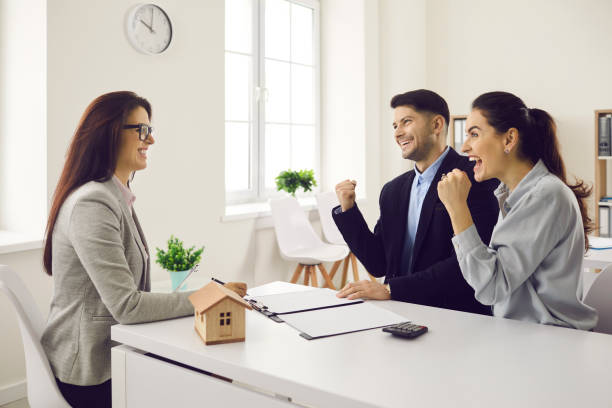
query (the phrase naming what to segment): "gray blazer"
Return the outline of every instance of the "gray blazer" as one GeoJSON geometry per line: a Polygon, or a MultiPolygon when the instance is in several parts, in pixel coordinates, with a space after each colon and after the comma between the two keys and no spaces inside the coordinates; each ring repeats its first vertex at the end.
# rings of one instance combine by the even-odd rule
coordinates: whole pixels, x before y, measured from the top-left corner
{"type": "Polygon", "coordinates": [[[172,318],[192,314],[193,310],[187,292],[166,294],[150,292],[150,262],[147,244],[135,213],[131,214],[119,189],[111,179],[105,182],[89,182],[75,190],[62,205],[55,224],[52,239],[52,267],[54,279],[54,294],[47,323],[41,341],[55,375],[60,381],[77,385],[98,385],[111,377],[111,347],[117,344],[110,341],[110,329],[113,324],[127,324],[147,322],[172,318]]]}

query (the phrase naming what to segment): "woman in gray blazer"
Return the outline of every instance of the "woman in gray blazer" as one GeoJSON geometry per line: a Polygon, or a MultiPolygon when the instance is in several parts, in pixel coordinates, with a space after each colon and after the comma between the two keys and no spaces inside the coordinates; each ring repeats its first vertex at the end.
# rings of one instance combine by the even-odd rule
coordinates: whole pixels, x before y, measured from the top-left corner
{"type": "Polygon", "coordinates": [[[452,239],[463,276],[475,290],[476,299],[486,305],[493,305],[493,315],[514,319],[586,330],[593,328],[597,321],[597,312],[582,302],[582,264],[584,253],[588,248],[587,233],[592,229],[585,202],[591,191],[580,179],[574,184],[568,184],[563,160],[559,151],[555,125],[551,116],[543,110],[527,108],[520,98],[505,92],[491,92],[479,96],[474,102],[466,124],[467,136],[462,151],[475,161],[474,176],[477,182],[493,178],[499,179],[501,183],[495,193],[499,201],[500,213],[488,246],[482,242],[474,226],[466,201],[471,185],[466,174],[457,169],[443,177],[438,186],[439,196],[449,213],[455,235],[452,239]]]}
{"type": "MultiPolygon", "coordinates": [[[[48,274],[54,276],[54,294],[46,327],[41,340],[60,389],[67,401],[74,407],[111,407],[110,356],[110,326],[117,323],[128,324],[168,319],[191,314],[193,309],[186,293],[150,293],[150,256],[146,240],[132,205],[135,198],[129,188],[129,180],[134,172],[147,167],[147,151],[154,142],[153,129],[150,125],[151,107],[148,101],[131,92],[124,91],[105,94],[94,100],[83,114],[69,148],[66,161],[54,195],[47,226],[44,254],[44,266],[48,274]]],[[[229,282],[229,286],[243,297],[246,292],[246,284],[229,282]]]]}

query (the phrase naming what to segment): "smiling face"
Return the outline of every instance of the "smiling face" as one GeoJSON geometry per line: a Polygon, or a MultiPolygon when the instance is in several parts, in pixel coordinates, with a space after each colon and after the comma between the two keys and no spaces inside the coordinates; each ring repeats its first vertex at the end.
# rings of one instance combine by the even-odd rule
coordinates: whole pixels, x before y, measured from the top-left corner
{"type": "MultiPolygon", "coordinates": [[[[151,134],[145,141],[139,140],[139,129],[123,129],[121,135],[121,143],[118,156],[116,173],[125,174],[129,176],[132,172],[146,168],[147,164],[147,150],[155,141],[151,134]]],[[[139,106],[131,111],[127,118],[125,125],[132,125],[143,124],[150,125],[149,117],[146,110],[139,106]]]]}
{"type": "Polygon", "coordinates": [[[393,122],[394,134],[396,142],[401,149],[403,158],[419,162],[424,160],[431,155],[437,142],[433,127],[433,115],[425,112],[419,112],[408,106],[399,106],[394,109],[394,120],[393,122]]]}
{"type": "Polygon", "coordinates": [[[498,132],[490,125],[485,117],[480,110],[474,109],[469,115],[466,122],[467,135],[461,151],[468,154],[470,160],[476,162],[474,168],[474,179],[479,182],[493,178],[500,178],[504,173],[509,156],[504,153],[504,149],[508,147],[507,142],[506,135],[498,132]]]}

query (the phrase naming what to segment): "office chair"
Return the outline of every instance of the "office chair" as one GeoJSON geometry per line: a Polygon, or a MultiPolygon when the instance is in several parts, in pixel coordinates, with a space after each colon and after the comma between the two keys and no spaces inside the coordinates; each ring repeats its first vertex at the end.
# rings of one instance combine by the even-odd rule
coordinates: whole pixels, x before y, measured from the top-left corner
{"type": "Polygon", "coordinates": [[[315,232],[296,199],[292,197],[270,200],[273,222],[282,259],[299,262],[290,281],[296,283],[301,273],[305,268],[304,279],[304,285],[308,285],[311,278],[313,286],[318,286],[316,271],[315,267],[318,267],[325,281],[325,286],[336,290],[322,262],[334,262],[344,259],[349,251],[347,245],[336,245],[324,243],[315,232]]]}
{"type": "MultiPolygon", "coordinates": [[[[316,195],[320,219],[325,239],[331,244],[340,245],[347,245],[335,223],[332,216],[332,209],[338,205],[339,203],[335,192],[325,192],[316,195]]],[[[357,265],[357,260],[354,254],[349,250],[348,254],[343,260],[339,260],[334,263],[330,272],[330,278],[332,280],[342,261],[344,261],[341,284],[341,288],[345,286],[347,280],[348,264],[351,262],[354,281],[358,281],[359,277],[357,265]]],[[[376,278],[368,273],[369,278],[376,283],[376,278]]]]}
{"type": "Polygon", "coordinates": [[[584,303],[596,309],[599,316],[598,322],[593,331],[612,335],[612,265],[609,265],[599,272],[592,284],[584,299],[584,303]]]}
{"type": "Polygon", "coordinates": [[[17,313],[24,349],[26,364],[27,394],[29,406],[33,408],[41,407],[52,408],[71,408],[63,397],[58,388],[47,358],[40,341],[44,327],[44,320],[36,306],[33,298],[19,277],[5,265],[0,265],[0,291],[5,293],[13,305],[17,313]]]}

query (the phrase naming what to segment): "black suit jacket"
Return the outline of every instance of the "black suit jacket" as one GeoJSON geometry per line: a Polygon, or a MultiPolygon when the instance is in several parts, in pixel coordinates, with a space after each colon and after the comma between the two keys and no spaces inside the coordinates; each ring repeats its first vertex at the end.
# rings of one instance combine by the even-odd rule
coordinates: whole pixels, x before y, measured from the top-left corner
{"type": "Polygon", "coordinates": [[[450,148],[449,152],[443,161],[424,199],[413,249],[411,274],[407,275],[401,269],[402,252],[407,228],[408,205],[415,172],[411,170],[386,183],[379,196],[380,217],[372,234],[357,205],[345,212],[338,211],[336,207],[332,212],[334,220],[351,250],[373,276],[385,276],[385,282],[390,284],[392,299],[432,306],[484,314],[490,314],[490,308],[475,300],[474,291],[463,278],[452,244],[453,230],[449,216],[437,193],[437,185],[441,175],[457,168],[466,172],[473,183],[467,200],[474,222],[483,242],[488,243],[499,213],[498,204],[493,192],[499,183],[496,179],[478,183],[473,179],[473,163],[450,148]]]}

